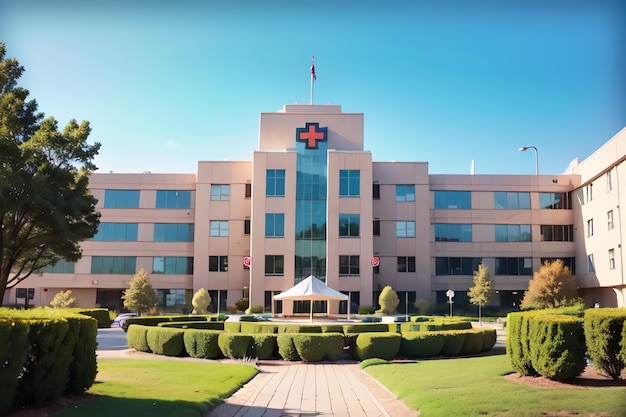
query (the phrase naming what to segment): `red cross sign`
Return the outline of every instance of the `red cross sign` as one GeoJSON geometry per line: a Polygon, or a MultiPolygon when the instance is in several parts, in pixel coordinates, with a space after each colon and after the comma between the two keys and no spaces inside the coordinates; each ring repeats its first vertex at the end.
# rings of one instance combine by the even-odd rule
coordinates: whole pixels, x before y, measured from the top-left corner
{"type": "Polygon", "coordinates": [[[319,128],[319,123],[307,122],[305,128],[296,128],[296,140],[305,142],[305,147],[308,149],[318,149],[318,141],[327,141],[327,127],[319,128]]]}

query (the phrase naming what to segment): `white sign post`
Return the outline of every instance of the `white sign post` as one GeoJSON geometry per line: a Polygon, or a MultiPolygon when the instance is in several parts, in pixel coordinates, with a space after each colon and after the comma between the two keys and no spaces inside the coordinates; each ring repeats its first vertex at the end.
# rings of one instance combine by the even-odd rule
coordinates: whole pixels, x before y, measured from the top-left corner
{"type": "Polygon", "coordinates": [[[449,300],[450,308],[450,317],[454,316],[453,315],[453,300],[452,300],[455,294],[453,290],[448,290],[446,293],[447,296],[449,300]]]}

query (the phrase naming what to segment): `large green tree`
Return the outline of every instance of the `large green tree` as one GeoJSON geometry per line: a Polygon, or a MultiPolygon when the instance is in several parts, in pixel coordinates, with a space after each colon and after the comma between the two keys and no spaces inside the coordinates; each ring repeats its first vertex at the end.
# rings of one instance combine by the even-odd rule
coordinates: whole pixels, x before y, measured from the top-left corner
{"type": "Polygon", "coordinates": [[[80,242],[91,237],[96,233],[99,222],[99,213],[94,209],[97,201],[90,193],[88,187],[90,172],[96,169],[92,161],[100,147],[99,142],[91,145],[86,142],[90,133],[89,122],[70,121],[63,130],[59,130],[57,121],[53,118],[46,118],[40,113],[35,100],[29,100],[29,91],[16,85],[24,70],[15,58],[5,58],[6,52],[5,44],[0,43],[0,279],[0,306],[7,288],[13,287],[30,276],[35,271],[64,259],[70,262],[77,261],[81,256],[80,242]]]}

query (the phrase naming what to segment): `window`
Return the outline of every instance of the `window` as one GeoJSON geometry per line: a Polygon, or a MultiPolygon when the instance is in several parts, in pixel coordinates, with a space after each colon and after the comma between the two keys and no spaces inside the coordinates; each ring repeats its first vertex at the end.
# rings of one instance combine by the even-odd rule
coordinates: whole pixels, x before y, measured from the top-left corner
{"type": "Polygon", "coordinates": [[[60,259],[53,265],[49,265],[41,268],[40,272],[45,273],[74,273],[75,266],[75,262],[70,262],[60,259]]]}
{"type": "Polygon", "coordinates": [[[610,249],[608,250],[609,262],[609,269],[613,270],[614,268],[615,270],[615,253],[614,249],[610,249]]]}
{"type": "Polygon", "coordinates": [[[373,235],[376,236],[380,236],[380,220],[373,220],[373,235]]]}
{"type": "Polygon", "coordinates": [[[284,237],[284,213],[266,213],[265,231],[265,237],[284,237]]]}
{"type": "Polygon", "coordinates": [[[472,224],[434,224],[435,236],[435,241],[446,242],[472,242],[472,224]]]}
{"type": "Polygon", "coordinates": [[[268,169],[266,172],[266,196],[285,196],[285,169],[268,169]]]}
{"type": "Polygon", "coordinates": [[[191,305],[192,295],[192,289],[157,289],[156,291],[158,299],[158,304],[161,308],[172,309],[181,308],[185,308],[191,305]]]}
{"type": "Polygon", "coordinates": [[[588,184],[586,188],[587,194],[587,202],[589,202],[593,200],[593,184],[588,184]]]}
{"type": "Polygon", "coordinates": [[[98,241],[137,241],[138,231],[138,223],[110,223],[106,222],[104,223],[100,223],[98,227],[98,231],[96,235],[94,235],[93,240],[98,241]]]}
{"type": "Polygon", "coordinates": [[[593,254],[589,254],[587,257],[587,267],[588,273],[595,273],[595,269],[594,260],[593,254]]]}
{"type": "Polygon", "coordinates": [[[211,184],[211,191],[210,200],[215,201],[226,201],[230,199],[230,185],[216,184],[211,184]]]}
{"type": "Polygon", "coordinates": [[[374,183],[373,186],[373,200],[380,200],[380,184],[376,183],[374,183]]]}
{"type": "Polygon", "coordinates": [[[509,258],[495,258],[496,271],[495,274],[498,275],[532,275],[532,258],[528,258],[522,257],[519,258],[515,257],[509,258]]]}
{"type": "Polygon", "coordinates": [[[415,238],[415,221],[396,221],[396,237],[407,238],[415,238]]]}
{"type": "Polygon", "coordinates": [[[495,242],[531,242],[531,225],[495,225],[495,242]]]}
{"type": "Polygon", "coordinates": [[[91,263],[91,274],[135,274],[136,270],[136,257],[116,256],[93,256],[91,263]]]}
{"type": "Polygon", "coordinates": [[[229,234],[229,230],[228,221],[219,221],[215,220],[217,221],[210,221],[210,236],[213,237],[227,237],[229,234]]]}
{"type": "Polygon", "coordinates": [[[228,256],[209,256],[209,271],[212,272],[227,272],[228,270],[228,256]]]}
{"type": "Polygon", "coordinates": [[[350,275],[359,275],[360,271],[359,266],[359,255],[354,255],[350,256],[340,255],[339,258],[339,275],[347,276],[350,275]]]}
{"type": "Polygon", "coordinates": [[[471,191],[434,191],[434,209],[471,209],[471,191]]]}
{"type": "Polygon", "coordinates": [[[194,238],[194,224],[178,224],[174,223],[170,224],[160,223],[156,223],[154,226],[154,242],[193,242],[194,238]]]}
{"type": "Polygon", "coordinates": [[[574,238],[573,225],[540,225],[541,236],[541,240],[544,241],[572,242],[574,238]]]}
{"type": "Polygon", "coordinates": [[[612,230],[614,227],[613,214],[613,210],[611,210],[607,212],[607,222],[608,230],[612,230]]]}
{"type": "Polygon", "coordinates": [[[571,202],[571,193],[539,193],[540,209],[572,209],[571,202]]]}
{"type": "Polygon", "coordinates": [[[265,275],[280,276],[284,275],[284,255],[265,255],[265,275]]]}
{"type": "Polygon", "coordinates": [[[436,275],[473,275],[474,271],[478,270],[478,265],[482,263],[482,258],[460,257],[435,257],[436,271],[436,275]]]}
{"type": "Polygon", "coordinates": [[[415,185],[396,185],[396,202],[411,202],[415,201],[415,185]]]}
{"type": "Polygon", "coordinates": [[[339,237],[358,237],[360,234],[360,214],[339,214],[339,237]]]}
{"type": "Polygon", "coordinates": [[[607,193],[611,191],[612,189],[612,183],[611,170],[608,170],[606,174],[606,181],[607,193]]]}
{"type": "Polygon", "coordinates": [[[594,234],[593,225],[593,219],[589,219],[587,222],[587,236],[589,237],[593,235],[594,234]]]}
{"type": "Polygon", "coordinates": [[[152,273],[159,274],[193,274],[193,257],[153,257],[153,268],[152,273]]]}
{"type": "Polygon", "coordinates": [[[156,199],[156,208],[177,209],[185,209],[191,207],[191,191],[185,190],[157,190],[156,199]]]}
{"type": "Polygon", "coordinates": [[[245,219],[244,222],[244,235],[250,235],[251,231],[251,220],[249,219],[245,219]]]}
{"type": "Polygon", "coordinates": [[[246,183],[245,186],[245,198],[251,198],[252,194],[252,184],[250,183],[246,183]]]}
{"type": "Polygon", "coordinates": [[[360,195],[360,170],[340,170],[339,181],[339,195],[344,197],[348,196],[351,197],[355,197],[360,195]]]}
{"type": "Polygon", "coordinates": [[[110,190],[105,190],[105,195],[104,208],[139,208],[139,200],[140,190],[110,190]]]}
{"type": "Polygon", "coordinates": [[[407,256],[405,257],[397,257],[397,271],[400,272],[416,272],[416,260],[415,256],[407,256]]]}
{"type": "Polygon", "coordinates": [[[541,265],[545,264],[547,262],[551,263],[558,259],[562,261],[564,266],[568,268],[574,276],[576,274],[575,267],[576,262],[575,261],[575,257],[567,257],[565,258],[541,258],[541,265]]]}
{"type": "Polygon", "coordinates": [[[495,208],[498,209],[506,209],[513,210],[526,209],[530,209],[530,192],[494,192],[495,208]]]}

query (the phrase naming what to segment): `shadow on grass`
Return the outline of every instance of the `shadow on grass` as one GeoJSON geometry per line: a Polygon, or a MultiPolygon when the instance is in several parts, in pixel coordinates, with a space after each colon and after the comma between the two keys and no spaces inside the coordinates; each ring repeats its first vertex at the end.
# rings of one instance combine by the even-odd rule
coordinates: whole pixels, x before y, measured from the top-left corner
{"type": "Polygon", "coordinates": [[[173,401],[166,401],[158,399],[131,399],[101,395],[92,400],[80,402],[52,414],[53,417],[82,417],[86,416],[95,417],[125,416],[142,417],[164,416],[167,417],[201,417],[209,410],[219,404],[210,404],[209,402],[173,401]]]}

